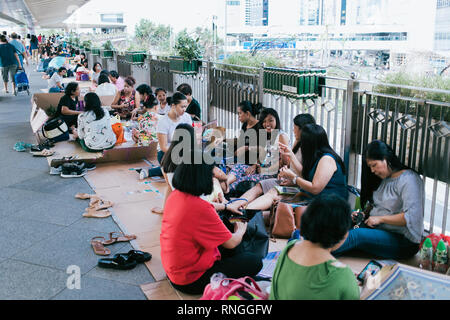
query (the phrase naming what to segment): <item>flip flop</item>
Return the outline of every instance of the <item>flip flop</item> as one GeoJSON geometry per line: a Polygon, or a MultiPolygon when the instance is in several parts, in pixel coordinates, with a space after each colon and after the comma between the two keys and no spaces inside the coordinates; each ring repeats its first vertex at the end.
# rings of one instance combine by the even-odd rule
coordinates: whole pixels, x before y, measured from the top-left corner
{"type": "Polygon", "coordinates": [[[110,238],[110,239],[103,241],[103,245],[109,245],[120,242],[126,242],[137,239],[135,235],[126,235],[121,232],[112,232],[109,234],[110,238]],[[118,235],[114,237],[113,235],[118,235]]]}
{"type": "MultiPolygon", "coordinates": [[[[98,211],[105,209],[111,208],[113,206],[113,202],[109,201],[104,201],[100,199],[98,200],[100,201],[95,201],[94,199],[93,205],[90,205],[89,209],[94,209],[98,211]]],[[[91,198],[91,202],[92,204],[92,200],[91,198]]]]}
{"type": "Polygon", "coordinates": [[[93,195],[85,193],[77,193],[75,196],[75,198],[84,200],[89,199],[96,197],[98,197],[97,195],[93,195]]]}
{"type": "Polygon", "coordinates": [[[157,207],[155,207],[151,209],[151,212],[154,213],[159,214],[163,214],[163,208],[157,207]]]}
{"type": "Polygon", "coordinates": [[[107,248],[104,247],[103,242],[104,241],[98,240],[95,239],[101,239],[105,240],[105,238],[103,237],[95,237],[91,239],[91,244],[95,254],[103,256],[106,256],[111,254],[111,251],[107,248]]]}
{"type": "Polygon", "coordinates": [[[102,210],[100,211],[87,209],[85,213],[83,213],[83,217],[92,218],[106,218],[111,216],[111,212],[108,210],[102,210]]]}
{"type": "Polygon", "coordinates": [[[56,153],[53,151],[51,151],[47,149],[45,149],[39,152],[30,152],[33,156],[38,157],[48,157],[53,155],[56,153]]]}

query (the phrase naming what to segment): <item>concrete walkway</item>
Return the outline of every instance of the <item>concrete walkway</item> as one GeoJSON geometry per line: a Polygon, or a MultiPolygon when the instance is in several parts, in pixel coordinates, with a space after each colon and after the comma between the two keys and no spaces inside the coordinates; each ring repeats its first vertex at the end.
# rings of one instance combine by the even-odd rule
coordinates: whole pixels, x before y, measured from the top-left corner
{"type": "MultiPolygon", "coordinates": [[[[155,281],[143,263],[131,271],[120,271],[100,269],[96,265],[100,256],[95,255],[90,244],[90,239],[96,236],[107,236],[109,232],[121,230],[111,218],[97,220],[84,218],[82,214],[89,203],[73,198],[77,192],[93,193],[85,179],[63,179],[58,176],[49,175],[49,167],[45,158],[35,158],[26,152],[21,153],[13,150],[14,144],[19,141],[36,143],[29,124],[30,98],[25,92],[16,97],[10,94],[6,96],[3,89],[0,93],[0,300],[9,299],[71,300],[92,299],[110,300],[115,299],[147,299],[138,285],[155,281]],[[81,273],[81,289],[67,289],[67,280],[73,273],[67,274],[68,266],[78,266],[81,273]]],[[[29,66],[27,70],[30,81],[32,93],[41,93],[40,89],[46,88],[46,81],[42,80],[40,74],[33,72],[29,66]]],[[[133,247],[128,243],[119,243],[109,247],[112,253],[127,252],[133,247]]]]}

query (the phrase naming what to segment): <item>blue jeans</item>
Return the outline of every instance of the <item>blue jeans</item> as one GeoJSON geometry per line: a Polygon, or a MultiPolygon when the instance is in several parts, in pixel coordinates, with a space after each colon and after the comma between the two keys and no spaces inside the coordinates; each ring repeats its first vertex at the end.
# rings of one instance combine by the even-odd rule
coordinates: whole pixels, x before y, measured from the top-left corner
{"type": "MultiPolygon", "coordinates": [[[[149,169],[149,177],[159,176],[163,176],[162,172],[160,167],[157,167],[149,169]]],[[[164,156],[164,152],[160,150],[157,154],[157,160],[161,165],[162,159],[164,156]]]]}
{"type": "Polygon", "coordinates": [[[419,251],[419,245],[410,241],[403,236],[399,234],[379,229],[365,228],[359,228],[350,230],[347,238],[343,245],[331,254],[337,257],[341,256],[342,254],[351,250],[357,249],[373,255],[380,258],[387,259],[405,259],[413,256],[419,251]]]}
{"type": "Polygon", "coordinates": [[[49,89],[49,93],[59,93],[64,92],[58,87],[53,87],[49,89]]]}

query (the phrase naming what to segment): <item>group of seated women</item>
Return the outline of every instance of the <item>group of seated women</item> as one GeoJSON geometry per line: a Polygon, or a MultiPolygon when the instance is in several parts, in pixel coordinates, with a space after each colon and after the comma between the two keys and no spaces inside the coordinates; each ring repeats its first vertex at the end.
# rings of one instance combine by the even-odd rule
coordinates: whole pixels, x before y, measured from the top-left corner
{"type": "MultiPolygon", "coordinates": [[[[424,194],[423,183],[419,175],[413,170],[403,165],[393,151],[386,143],[377,140],[370,143],[364,150],[361,183],[361,203],[370,213],[360,228],[352,228],[356,212],[349,206],[345,164],[330,145],[325,131],[310,114],[298,114],[293,121],[296,141],[290,146],[281,130],[276,110],[261,112],[259,125],[253,121],[249,110],[248,127],[260,127],[266,135],[278,129],[276,137],[279,153],[279,168],[278,173],[262,177],[257,171],[261,165],[239,163],[234,165],[244,167],[244,176],[251,176],[258,181],[255,186],[243,194],[238,201],[229,204],[219,193],[230,186],[227,182],[236,178],[235,169],[224,178],[225,184],[218,184],[217,165],[181,161],[178,165],[173,162],[175,146],[181,142],[180,137],[190,136],[194,144],[194,131],[189,124],[178,124],[174,132],[171,147],[167,149],[162,160],[162,171],[169,183],[168,194],[165,201],[160,239],[162,263],[172,284],[179,290],[188,293],[201,294],[214,273],[221,272],[230,277],[255,276],[262,267],[261,260],[250,252],[223,257],[222,252],[226,249],[235,248],[241,241],[246,229],[246,223],[236,222],[234,234],[230,232],[219,218],[218,212],[225,209],[238,213],[241,208],[268,210],[279,196],[274,186],[299,186],[308,201],[302,211],[300,228],[279,257],[271,285],[270,299],[359,299],[359,290],[356,279],[351,270],[336,259],[354,249],[364,251],[374,258],[401,259],[415,255],[418,251],[423,229],[424,194]],[[186,131],[188,135],[183,135],[178,131],[186,131]],[[255,170],[246,170],[255,165],[255,170]]],[[[244,143],[243,152],[251,152],[253,146],[244,143]]],[[[245,111],[245,103],[240,105],[240,112],[245,111]]]]}
{"type": "MultiPolygon", "coordinates": [[[[155,208],[155,212],[163,213],[160,238],[162,263],[169,279],[176,289],[191,294],[201,294],[214,273],[220,272],[230,277],[256,276],[262,267],[261,258],[250,252],[223,255],[224,250],[231,251],[240,244],[246,231],[247,222],[236,222],[232,233],[224,224],[217,213],[224,209],[239,214],[242,208],[268,211],[275,201],[281,199],[276,186],[297,186],[302,192],[301,223],[279,258],[272,280],[270,299],[359,299],[359,292],[356,280],[351,270],[335,259],[355,249],[362,250],[375,258],[398,259],[410,257],[417,253],[422,239],[424,203],[423,183],[418,173],[404,165],[386,143],[377,140],[368,144],[363,155],[361,182],[361,205],[369,214],[360,228],[351,228],[355,213],[348,203],[348,192],[345,164],[329,143],[326,131],[310,114],[300,114],[294,117],[292,129],[296,140],[292,144],[283,130],[277,111],[244,101],[238,105],[239,119],[243,124],[239,137],[234,141],[228,141],[232,147],[231,158],[217,151],[224,161],[211,164],[204,159],[205,150],[197,141],[193,125],[193,116],[186,112],[190,102],[185,94],[178,92],[168,99],[165,90],[159,88],[154,95],[149,85],[143,84],[134,89],[136,81],[130,77],[124,79],[124,88],[116,93],[111,109],[126,119],[134,119],[139,122],[132,135],[135,142],[157,141],[159,167],[140,170],[141,179],[156,175],[165,176],[168,186],[163,208],[155,208]],[[237,201],[227,203],[243,183],[249,183],[237,201]]],[[[93,92],[86,94],[84,112],[75,110],[80,91],[77,83],[68,83],[57,111],[77,136],[83,148],[94,151],[113,147],[116,141],[110,122],[110,110],[102,107],[99,96],[93,92]]],[[[105,84],[107,75],[99,73],[98,88],[105,84]]]]}

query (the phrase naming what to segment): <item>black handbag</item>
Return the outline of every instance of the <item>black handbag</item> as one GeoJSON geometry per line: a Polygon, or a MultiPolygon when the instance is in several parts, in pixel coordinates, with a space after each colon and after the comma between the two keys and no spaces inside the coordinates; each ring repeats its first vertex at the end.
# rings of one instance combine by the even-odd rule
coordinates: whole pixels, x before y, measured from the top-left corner
{"type": "MultiPolygon", "coordinates": [[[[258,255],[261,259],[265,258],[268,252],[269,244],[269,236],[267,232],[261,210],[251,210],[243,209],[243,215],[248,221],[247,229],[240,244],[235,249],[221,249],[222,255],[227,256],[248,252],[258,255]]],[[[228,210],[220,212],[219,214],[226,227],[232,232],[234,232],[234,224],[230,223],[229,219],[236,215],[228,210]]]]}
{"type": "Polygon", "coordinates": [[[60,117],[56,117],[47,121],[43,126],[42,129],[42,133],[45,138],[50,139],[54,141],[56,141],[60,140],[61,136],[68,136],[69,129],[68,129],[67,125],[64,120],[60,117]]]}

